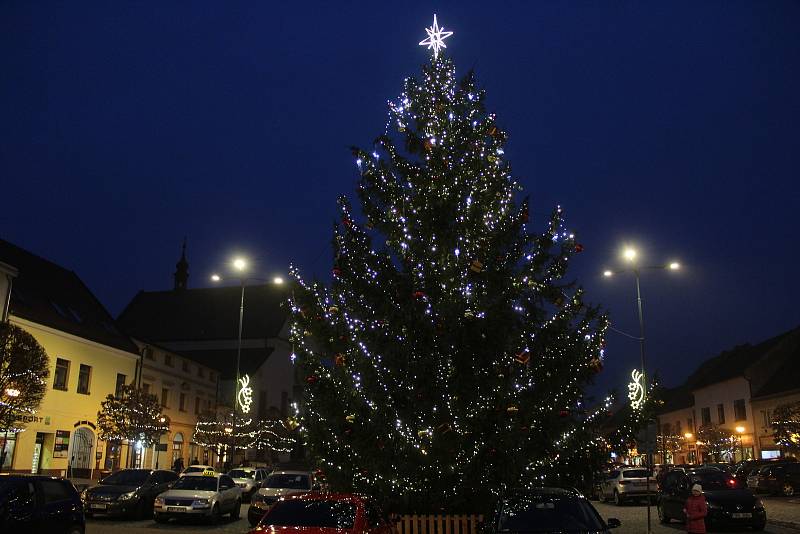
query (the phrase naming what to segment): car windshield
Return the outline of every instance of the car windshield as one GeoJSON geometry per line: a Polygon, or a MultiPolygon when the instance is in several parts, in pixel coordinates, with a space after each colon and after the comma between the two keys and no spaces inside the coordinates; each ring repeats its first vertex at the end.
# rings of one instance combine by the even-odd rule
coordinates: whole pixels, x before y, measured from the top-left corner
{"type": "Polygon", "coordinates": [[[696,484],[700,484],[704,491],[727,490],[738,489],[742,487],[741,482],[727,473],[721,472],[694,473],[690,476],[692,485],[696,484]]]}
{"type": "Polygon", "coordinates": [[[349,502],[314,500],[309,501],[299,500],[291,500],[289,501],[279,501],[264,517],[261,522],[261,526],[289,526],[326,528],[349,529],[353,528],[356,512],[356,506],[349,502]]]}
{"type": "Polygon", "coordinates": [[[138,486],[142,485],[146,481],[150,474],[150,470],[122,470],[108,476],[100,481],[100,484],[105,485],[138,486]]]}
{"type": "Polygon", "coordinates": [[[232,478],[240,478],[238,479],[247,478],[251,478],[251,479],[255,477],[255,471],[249,471],[237,469],[229,471],[228,475],[232,478]]]}
{"type": "Polygon", "coordinates": [[[267,478],[262,487],[269,488],[300,489],[310,489],[310,480],[308,475],[298,474],[273,474],[267,478]]]}
{"type": "Polygon", "coordinates": [[[622,472],[623,478],[645,478],[649,476],[649,471],[644,469],[639,469],[635,470],[627,470],[622,472]]]}
{"type": "Polygon", "coordinates": [[[172,487],[172,489],[210,491],[217,491],[217,477],[195,476],[183,476],[172,487]]]}
{"type": "Polygon", "coordinates": [[[588,502],[582,499],[571,496],[545,495],[526,498],[518,498],[504,504],[498,523],[498,531],[511,533],[552,532],[570,532],[601,531],[604,527],[598,515],[588,502]]]}

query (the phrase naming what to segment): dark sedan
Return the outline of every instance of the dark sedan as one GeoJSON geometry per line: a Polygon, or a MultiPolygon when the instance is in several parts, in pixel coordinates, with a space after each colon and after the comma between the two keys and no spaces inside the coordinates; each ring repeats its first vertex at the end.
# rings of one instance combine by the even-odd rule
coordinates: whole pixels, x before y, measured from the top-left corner
{"type": "Polygon", "coordinates": [[[83,534],[85,530],[85,520],[78,492],[68,480],[54,477],[34,476],[4,475],[0,480],[0,532],[18,534],[83,534]]]}
{"type": "Polygon", "coordinates": [[[157,495],[167,490],[177,480],[178,475],[171,471],[163,470],[133,469],[125,469],[112,474],[100,481],[99,485],[85,490],[81,495],[87,518],[95,514],[121,515],[143,518],[152,514],[154,500],[157,495]]]}
{"type": "Polygon", "coordinates": [[[708,512],[706,519],[706,527],[710,530],[712,526],[725,525],[743,527],[750,527],[756,530],[764,530],[766,523],[766,512],[760,499],[756,498],[751,491],[743,486],[741,481],[726,473],[714,468],[698,468],[686,472],[672,471],[666,475],[658,497],[658,515],[661,523],[668,523],[673,519],[685,521],[684,508],[687,499],[691,493],[691,487],[695,484],[701,484],[707,502],[708,512]]]}
{"type": "Polygon", "coordinates": [[[542,533],[555,534],[559,533],[608,534],[610,529],[620,526],[620,521],[612,518],[605,522],[590,502],[576,490],[543,487],[530,490],[517,490],[500,499],[496,511],[487,526],[487,533],[492,534],[519,534],[542,533]]]}

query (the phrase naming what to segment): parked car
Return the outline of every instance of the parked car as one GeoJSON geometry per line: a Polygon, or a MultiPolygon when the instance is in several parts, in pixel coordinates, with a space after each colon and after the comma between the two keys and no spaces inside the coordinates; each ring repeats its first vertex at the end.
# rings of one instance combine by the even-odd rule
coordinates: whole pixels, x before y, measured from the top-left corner
{"type": "Polygon", "coordinates": [[[275,534],[280,532],[293,533],[301,530],[305,534],[319,534],[333,532],[332,528],[344,533],[383,534],[395,534],[394,526],[375,504],[366,497],[348,494],[334,494],[308,493],[300,495],[292,495],[280,498],[261,519],[251,534],[257,534],[268,532],[275,534]]]}
{"type": "Polygon", "coordinates": [[[699,468],[684,472],[674,471],[667,474],[658,497],[658,515],[661,523],[668,523],[674,519],[685,522],[684,506],[694,484],[701,484],[707,502],[708,514],[705,521],[707,530],[718,525],[728,525],[736,527],[750,527],[756,530],[764,530],[766,523],[766,513],[763,503],[736,478],[715,468],[699,468]]]}
{"type": "Polygon", "coordinates": [[[608,478],[605,479],[601,487],[601,497],[603,501],[611,500],[618,505],[622,505],[626,501],[634,499],[655,499],[657,492],[657,484],[647,468],[626,468],[616,469],[610,472],[608,478]]]}
{"type": "Polygon", "coordinates": [[[75,488],[68,480],[56,477],[9,475],[0,476],[0,532],[18,534],[85,534],[85,519],[80,496],[75,488]]]}
{"type": "Polygon", "coordinates": [[[187,474],[194,473],[201,473],[205,472],[212,471],[216,472],[215,468],[212,466],[201,464],[194,464],[196,465],[191,465],[185,468],[180,474],[181,477],[187,474]]]}
{"type": "Polygon", "coordinates": [[[162,523],[166,522],[171,518],[206,518],[216,523],[223,514],[229,514],[232,519],[239,519],[241,509],[241,490],[228,475],[207,471],[202,473],[189,473],[179,478],[169,490],[159,495],[154,502],[154,518],[156,522],[162,523]]]}
{"type": "Polygon", "coordinates": [[[157,495],[169,489],[170,485],[178,479],[178,475],[170,470],[124,469],[108,476],[101,480],[98,485],[84,490],[81,496],[86,517],[91,517],[95,514],[122,515],[139,518],[148,517],[152,513],[154,500],[157,495]]]}
{"type": "Polygon", "coordinates": [[[252,496],[259,488],[262,482],[269,474],[267,470],[249,467],[242,467],[231,470],[227,473],[242,490],[242,498],[246,501],[250,501],[252,496]]]}
{"type": "Polygon", "coordinates": [[[789,496],[793,496],[796,491],[800,491],[800,464],[796,463],[773,463],[763,467],[758,471],[754,491],[757,493],[765,493],[789,496]]]}
{"type": "Polygon", "coordinates": [[[747,477],[746,482],[746,486],[754,492],[756,492],[758,487],[759,477],[766,476],[766,472],[770,469],[770,465],[761,465],[756,469],[752,470],[747,477]],[[762,476],[762,472],[764,473],[762,476]]]}
{"type": "Polygon", "coordinates": [[[251,499],[251,504],[248,511],[248,520],[251,526],[255,526],[274,503],[284,496],[300,493],[310,492],[315,488],[313,475],[307,471],[280,470],[274,471],[262,482],[261,486],[251,499]]]}
{"type": "Polygon", "coordinates": [[[544,487],[530,490],[517,490],[509,493],[501,498],[492,517],[486,524],[487,534],[511,533],[556,532],[585,533],[608,533],[610,529],[619,527],[622,522],[612,517],[605,522],[591,503],[582,495],[574,490],[544,487]]]}

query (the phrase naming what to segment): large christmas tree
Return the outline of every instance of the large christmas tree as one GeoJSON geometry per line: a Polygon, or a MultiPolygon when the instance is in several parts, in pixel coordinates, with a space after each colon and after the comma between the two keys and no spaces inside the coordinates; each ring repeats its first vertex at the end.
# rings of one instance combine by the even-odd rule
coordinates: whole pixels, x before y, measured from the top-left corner
{"type": "Polygon", "coordinates": [[[435,23],[424,44],[432,44],[434,54],[419,78],[407,78],[402,96],[390,106],[390,122],[371,150],[352,149],[361,177],[357,188],[362,210],[357,215],[344,197],[339,200],[341,219],[334,227],[332,284],[306,283],[295,269],[292,339],[307,382],[303,421],[309,449],[335,489],[362,491],[377,495],[401,497],[410,510],[483,511],[503,488],[534,484],[571,459],[587,456],[587,444],[574,438],[585,435],[586,413],[581,404],[582,390],[601,365],[605,316],[583,302],[583,291],[565,277],[571,257],[583,248],[564,227],[560,206],[552,212],[542,234],[531,231],[528,200],[517,201],[519,186],[503,153],[507,136],[484,106],[485,96],[471,72],[459,80],[452,60],[439,53],[444,35],[435,23]]]}

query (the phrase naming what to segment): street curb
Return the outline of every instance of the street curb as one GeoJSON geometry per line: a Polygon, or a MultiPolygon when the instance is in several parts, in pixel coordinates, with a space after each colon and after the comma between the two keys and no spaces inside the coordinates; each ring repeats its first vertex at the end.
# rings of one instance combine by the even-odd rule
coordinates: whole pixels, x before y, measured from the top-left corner
{"type": "Polygon", "coordinates": [[[767,522],[775,525],[796,530],[800,530],[800,523],[776,520],[771,520],[771,519],[767,522]]]}

